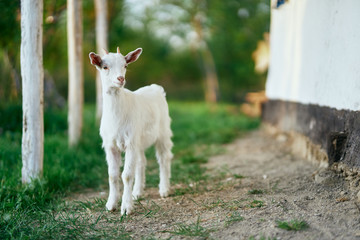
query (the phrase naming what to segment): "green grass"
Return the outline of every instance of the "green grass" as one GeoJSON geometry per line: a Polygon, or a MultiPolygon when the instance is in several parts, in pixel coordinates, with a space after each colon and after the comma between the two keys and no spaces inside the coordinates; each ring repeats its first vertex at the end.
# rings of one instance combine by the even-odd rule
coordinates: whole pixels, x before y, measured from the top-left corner
{"type": "Polygon", "coordinates": [[[248,193],[248,194],[255,195],[262,194],[265,192],[263,190],[257,189],[251,189],[253,190],[249,190],[248,193]]]}
{"type": "Polygon", "coordinates": [[[145,218],[150,218],[162,213],[161,208],[160,206],[153,201],[146,200],[146,204],[142,204],[141,201],[142,200],[137,200],[136,203],[136,205],[138,205],[140,209],[141,210],[136,210],[137,213],[141,215],[145,218]]]}
{"type": "MultiPolygon", "coordinates": [[[[0,235],[2,239],[38,239],[106,238],[129,239],[132,234],[127,232],[122,224],[126,219],[118,219],[103,212],[105,200],[99,198],[94,202],[79,202],[69,206],[63,199],[71,193],[91,188],[98,192],[102,189],[107,189],[107,166],[98,131],[99,127],[94,120],[95,106],[85,106],[84,113],[84,123],[82,139],[76,147],[68,148],[67,135],[67,115],[65,110],[59,110],[45,111],[44,173],[42,179],[27,186],[21,185],[21,106],[1,106],[0,111],[0,164],[0,235]],[[97,214],[88,215],[89,211],[97,214]]],[[[172,102],[170,106],[170,114],[172,118],[173,139],[174,145],[173,151],[175,156],[172,163],[172,184],[179,184],[187,187],[175,190],[175,195],[181,195],[198,191],[210,177],[205,174],[206,169],[201,165],[207,162],[209,157],[223,151],[221,145],[231,141],[245,131],[256,128],[259,124],[259,119],[250,119],[241,114],[236,106],[226,105],[220,105],[214,108],[202,103],[184,103],[172,102]]],[[[154,157],[154,150],[150,148],[147,152],[148,161],[147,170],[147,187],[157,187],[159,182],[158,171],[158,166],[154,157]]],[[[159,213],[161,209],[157,206],[152,205],[140,209],[145,217],[150,217],[159,213]]]]}
{"type": "Polygon", "coordinates": [[[264,204],[264,202],[260,200],[253,200],[248,206],[248,207],[253,208],[261,208],[264,204]]]}
{"type": "Polygon", "coordinates": [[[277,221],[276,223],[278,228],[279,228],[290,231],[299,231],[304,230],[310,227],[309,226],[305,221],[295,219],[288,222],[286,221],[277,221]]]}
{"type": "Polygon", "coordinates": [[[232,225],[230,224],[237,222],[245,220],[243,219],[245,218],[241,216],[240,213],[236,212],[234,212],[229,215],[231,216],[228,216],[225,220],[225,226],[227,226],[232,225]]]}
{"type": "Polygon", "coordinates": [[[173,235],[185,236],[192,237],[199,237],[202,239],[207,239],[212,231],[215,231],[212,229],[208,229],[200,225],[200,216],[198,216],[196,223],[186,224],[177,224],[174,229],[175,230],[169,231],[165,231],[170,233],[173,235]]]}
{"type": "Polygon", "coordinates": [[[246,178],[244,176],[237,174],[233,174],[233,177],[236,179],[241,179],[246,178]]]}

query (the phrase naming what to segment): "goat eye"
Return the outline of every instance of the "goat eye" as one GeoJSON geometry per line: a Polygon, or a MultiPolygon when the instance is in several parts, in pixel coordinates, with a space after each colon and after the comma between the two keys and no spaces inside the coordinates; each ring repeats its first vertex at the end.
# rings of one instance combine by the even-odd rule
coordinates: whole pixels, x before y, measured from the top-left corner
{"type": "Polygon", "coordinates": [[[103,69],[106,70],[109,68],[106,66],[104,66],[103,69]]]}

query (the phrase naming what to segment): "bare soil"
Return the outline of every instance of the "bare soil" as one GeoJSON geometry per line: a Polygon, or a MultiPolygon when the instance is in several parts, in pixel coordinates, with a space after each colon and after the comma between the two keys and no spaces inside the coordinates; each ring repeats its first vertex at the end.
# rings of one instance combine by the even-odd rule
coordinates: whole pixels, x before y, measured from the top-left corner
{"type": "MultiPolygon", "coordinates": [[[[289,146],[290,138],[285,135],[270,136],[261,129],[247,134],[228,145],[224,146],[226,150],[224,154],[212,157],[206,165],[210,180],[203,183],[186,186],[173,186],[173,189],[191,188],[193,192],[182,195],[173,195],[165,199],[160,198],[156,189],[146,189],[144,199],[136,203],[135,213],[127,217],[122,223],[126,232],[136,239],[277,239],[360,239],[360,210],[357,195],[359,188],[358,183],[347,181],[340,175],[330,170],[320,169],[315,165],[292,154],[289,146]],[[308,228],[298,231],[290,231],[279,228],[278,221],[285,221],[290,222],[292,220],[304,221],[308,224],[308,228]],[[188,236],[192,234],[198,236],[188,236]]],[[[99,192],[88,195],[83,195],[79,199],[99,197],[99,192]]],[[[108,214],[112,217],[121,217],[120,212],[116,211],[108,214]]]]}

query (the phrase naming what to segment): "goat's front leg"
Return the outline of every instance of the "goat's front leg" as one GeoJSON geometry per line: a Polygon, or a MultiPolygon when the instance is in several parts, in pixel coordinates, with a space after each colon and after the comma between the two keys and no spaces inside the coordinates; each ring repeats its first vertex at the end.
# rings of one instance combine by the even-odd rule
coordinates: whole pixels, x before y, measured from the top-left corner
{"type": "Polygon", "coordinates": [[[109,195],[108,200],[106,204],[106,209],[110,211],[112,211],[116,209],[117,204],[120,197],[120,189],[119,182],[120,172],[121,158],[121,154],[119,150],[113,147],[109,147],[111,148],[105,148],[107,164],[108,164],[109,186],[109,195]]]}
{"type": "Polygon", "coordinates": [[[137,159],[139,156],[138,152],[131,148],[127,148],[125,156],[125,162],[122,177],[124,187],[122,199],[121,209],[121,213],[122,215],[126,214],[130,214],[133,208],[133,203],[132,190],[134,181],[135,167],[137,159]]]}

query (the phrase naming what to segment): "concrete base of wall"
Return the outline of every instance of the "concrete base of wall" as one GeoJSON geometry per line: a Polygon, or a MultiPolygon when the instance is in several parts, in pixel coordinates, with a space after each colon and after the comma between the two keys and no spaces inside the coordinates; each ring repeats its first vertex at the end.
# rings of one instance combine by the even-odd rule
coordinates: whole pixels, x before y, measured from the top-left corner
{"type": "Polygon", "coordinates": [[[315,144],[307,137],[301,134],[294,131],[289,132],[285,132],[274,126],[268,123],[264,122],[261,127],[270,135],[276,139],[284,139],[288,144],[291,148],[291,152],[296,155],[301,157],[309,161],[313,164],[319,167],[319,170],[315,172],[313,176],[316,183],[321,183],[322,181],[321,172],[328,167],[335,172],[340,176],[344,177],[350,184],[350,188],[358,191],[358,187],[360,184],[360,168],[356,167],[350,167],[342,162],[336,162],[329,166],[329,160],[326,151],[320,147],[320,145],[315,144]]]}
{"type": "Polygon", "coordinates": [[[270,135],[276,139],[285,139],[292,153],[305,159],[316,165],[317,165],[321,168],[327,168],[329,165],[329,163],[326,151],[320,147],[320,145],[315,144],[307,137],[301,134],[294,131],[284,131],[273,125],[265,122],[263,122],[262,127],[266,133],[270,135]]]}
{"type": "Polygon", "coordinates": [[[263,105],[262,117],[265,124],[274,128],[292,135],[293,143],[293,151],[307,159],[320,163],[321,166],[331,166],[334,168],[351,173],[360,171],[360,112],[341,110],[315,105],[311,105],[275,100],[270,100],[263,105]]]}

